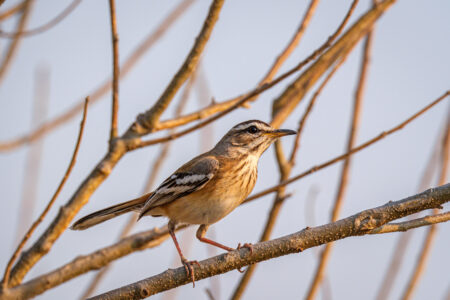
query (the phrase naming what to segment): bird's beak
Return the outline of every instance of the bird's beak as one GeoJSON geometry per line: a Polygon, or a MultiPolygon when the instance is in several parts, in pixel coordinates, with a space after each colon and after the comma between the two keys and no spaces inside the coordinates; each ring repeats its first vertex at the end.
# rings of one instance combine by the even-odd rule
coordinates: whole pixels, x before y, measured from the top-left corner
{"type": "Polygon", "coordinates": [[[285,129],[278,129],[270,132],[267,132],[266,134],[272,137],[277,138],[288,135],[293,135],[297,134],[297,132],[293,130],[285,129]]]}

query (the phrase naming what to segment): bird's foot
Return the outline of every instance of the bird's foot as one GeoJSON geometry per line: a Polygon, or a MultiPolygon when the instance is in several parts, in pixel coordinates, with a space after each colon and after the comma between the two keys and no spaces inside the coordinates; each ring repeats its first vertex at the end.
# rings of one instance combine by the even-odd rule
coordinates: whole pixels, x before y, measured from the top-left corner
{"type": "Polygon", "coordinates": [[[195,287],[195,277],[193,265],[194,264],[198,265],[196,266],[200,266],[200,265],[197,260],[189,261],[185,258],[183,257],[182,256],[181,261],[186,271],[187,276],[190,277],[193,284],[193,287],[195,287]]]}
{"type": "Polygon", "coordinates": [[[239,250],[243,248],[247,248],[250,252],[251,255],[253,252],[253,245],[250,243],[245,243],[242,245],[239,243],[236,249],[237,250],[239,250]]]}
{"type": "MultiPolygon", "coordinates": [[[[250,252],[251,255],[253,252],[253,245],[250,243],[244,243],[242,246],[241,243],[239,243],[236,249],[237,250],[239,250],[243,248],[247,248],[250,252]]],[[[244,270],[241,270],[241,268],[236,269],[241,273],[244,273],[244,270]]]]}

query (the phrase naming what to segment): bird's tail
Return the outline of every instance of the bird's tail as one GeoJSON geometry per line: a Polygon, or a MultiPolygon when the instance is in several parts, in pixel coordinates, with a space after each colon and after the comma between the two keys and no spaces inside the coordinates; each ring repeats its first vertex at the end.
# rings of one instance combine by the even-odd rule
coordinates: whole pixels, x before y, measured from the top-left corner
{"type": "Polygon", "coordinates": [[[108,220],[123,214],[133,211],[139,211],[144,205],[146,201],[152,193],[148,193],[138,198],[117,204],[95,212],[81,218],[74,223],[71,227],[72,230],[84,230],[88,228],[108,220]]]}

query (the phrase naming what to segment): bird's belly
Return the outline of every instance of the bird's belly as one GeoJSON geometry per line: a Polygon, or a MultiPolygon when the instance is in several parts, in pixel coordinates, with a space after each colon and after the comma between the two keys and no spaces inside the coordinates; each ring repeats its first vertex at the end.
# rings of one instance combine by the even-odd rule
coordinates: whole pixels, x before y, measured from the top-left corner
{"type": "Polygon", "coordinates": [[[216,222],[223,218],[238,206],[241,202],[241,198],[236,195],[229,195],[228,197],[224,197],[221,195],[210,195],[210,197],[206,198],[199,195],[197,196],[193,194],[179,199],[165,206],[165,215],[176,222],[192,224],[211,224],[216,222]]]}

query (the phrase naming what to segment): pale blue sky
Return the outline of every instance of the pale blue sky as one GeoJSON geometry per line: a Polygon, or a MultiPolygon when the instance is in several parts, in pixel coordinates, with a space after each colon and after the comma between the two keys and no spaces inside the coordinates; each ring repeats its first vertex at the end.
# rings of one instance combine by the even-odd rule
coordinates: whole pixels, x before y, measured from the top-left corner
{"type": "MultiPolygon", "coordinates": [[[[450,48],[449,1],[399,0],[377,23],[358,142],[363,142],[402,121],[449,89],[450,67],[450,48]]],[[[34,88],[34,74],[37,66],[45,66],[51,71],[49,116],[57,115],[88,94],[111,73],[111,51],[108,1],[84,1],[66,20],[48,32],[23,40],[7,76],[0,87],[0,141],[29,131],[34,88]]],[[[214,97],[220,102],[254,88],[297,28],[308,1],[227,0],[204,54],[203,65],[214,97]]],[[[355,156],[342,215],[347,215],[416,193],[421,174],[449,108],[447,99],[402,130],[355,156]]],[[[210,1],[199,0],[174,25],[121,83],[119,128],[122,133],[137,114],[149,108],[161,93],[189,51],[207,12],[210,1]]],[[[305,129],[295,174],[344,152],[361,53],[361,43],[324,90],[305,129]]],[[[328,271],[334,299],[374,298],[387,267],[398,234],[345,239],[335,244],[328,271]]],[[[276,297],[303,298],[317,264],[316,248],[297,255],[290,255],[259,264],[244,299],[272,299],[276,297]]],[[[320,190],[315,207],[317,225],[327,223],[341,165],[336,165],[287,187],[294,195],[284,205],[274,233],[275,238],[312,225],[305,222],[305,198],[312,185],[320,190]]],[[[150,164],[158,151],[156,146],[127,154],[82,210],[81,215],[133,197],[140,192],[150,164]]],[[[76,167],[50,215],[36,233],[40,233],[106,151],[110,116],[110,94],[90,108],[85,133],[76,167]]],[[[0,250],[0,269],[4,268],[7,258],[12,252],[24,174],[26,147],[0,155],[0,187],[3,199],[0,214],[1,237],[4,243],[0,250]]],[[[145,35],[157,26],[178,1],[117,1],[120,55],[122,61],[145,35]]],[[[27,279],[55,268],[81,254],[86,254],[114,241],[127,218],[119,218],[84,232],[67,232],[56,242],[49,255],[36,265],[27,279]]],[[[78,129],[80,116],[45,138],[43,167],[40,175],[36,215],[42,210],[51,196],[67,166],[78,129]]],[[[99,288],[102,292],[165,271],[172,263],[175,252],[173,244],[168,241],[158,248],[133,254],[117,262],[99,288]]],[[[218,240],[231,246],[241,242],[257,242],[273,196],[267,197],[238,209],[214,226],[218,240]]],[[[324,41],[341,21],[352,1],[322,0],[299,47],[288,60],[282,70],[292,67],[324,41]]],[[[448,275],[443,270],[449,270],[450,226],[444,223],[439,229],[428,266],[417,290],[415,299],[441,299],[449,287],[448,275]]],[[[239,110],[215,123],[213,140],[217,141],[234,123],[253,118],[269,121],[272,100],[281,93],[289,80],[259,97],[250,110],[239,110]]],[[[164,179],[181,164],[199,153],[198,133],[177,140],[159,180],[164,179]]],[[[425,230],[417,229],[407,252],[403,267],[390,299],[398,299],[415,261],[425,230]]],[[[45,23],[68,5],[70,1],[37,0],[32,12],[29,29],[45,23]]],[[[42,295],[37,299],[76,299],[95,273],[89,273],[42,295]]],[[[261,159],[255,192],[273,184],[279,179],[271,148],[261,159]]],[[[235,271],[220,276],[221,292],[220,299],[228,299],[241,275],[235,271]]],[[[194,290],[190,285],[179,288],[184,299],[207,299],[204,290],[211,283],[203,279],[194,290]]],[[[195,240],[187,257],[200,260],[208,256],[204,245],[195,240]]],[[[282,127],[294,129],[305,107],[303,102],[282,127]]],[[[136,227],[136,231],[165,224],[162,219],[145,218],[136,227]]],[[[365,0],[358,5],[350,24],[369,8],[371,1],[365,0]]],[[[198,102],[194,92],[186,111],[197,110],[198,102]]],[[[14,23],[10,20],[1,26],[5,30],[11,30],[14,23]]],[[[172,106],[164,115],[163,119],[171,118],[172,106]]],[[[284,143],[288,150],[293,140],[288,137],[284,143]]],[[[6,41],[0,41],[0,48],[4,53],[6,41]]],[[[190,230],[187,238],[194,238],[194,232],[190,230]]],[[[4,8],[16,2],[6,1],[4,8]]]]}

